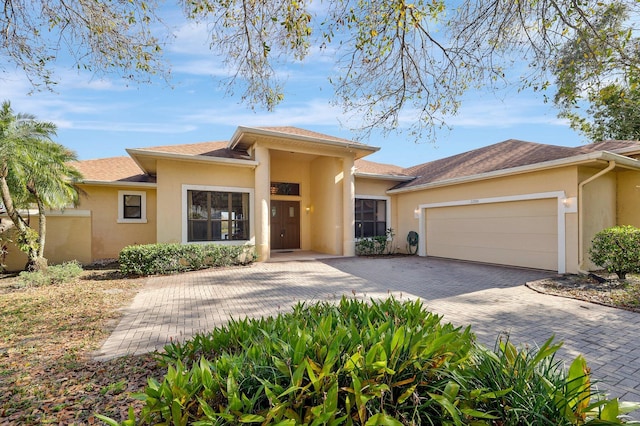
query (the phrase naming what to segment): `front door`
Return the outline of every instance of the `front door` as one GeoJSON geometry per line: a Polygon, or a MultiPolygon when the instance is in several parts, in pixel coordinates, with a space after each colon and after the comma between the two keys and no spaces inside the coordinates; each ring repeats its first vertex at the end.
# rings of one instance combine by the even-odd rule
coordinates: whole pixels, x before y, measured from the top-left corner
{"type": "Polygon", "coordinates": [[[286,249],[300,249],[300,203],[297,201],[283,201],[271,200],[271,218],[270,222],[271,236],[271,249],[275,250],[286,249]]]}

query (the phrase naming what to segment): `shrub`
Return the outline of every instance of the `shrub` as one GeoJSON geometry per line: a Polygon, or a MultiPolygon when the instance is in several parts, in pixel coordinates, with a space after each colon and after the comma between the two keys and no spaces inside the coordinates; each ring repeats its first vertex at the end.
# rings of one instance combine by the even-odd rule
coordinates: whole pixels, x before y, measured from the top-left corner
{"type": "Polygon", "coordinates": [[[120,271],[126,274],[140,275],[168,274],[214,267],[249,264],[255,260],[256,256],[253,247],[245,245],[237,246],[210,244],[203,245],[189,244],[150,244],[146,245],[138,245],[125,247],[119,254],[120,271]]]}
{"type": "MultiPolygon", "coordinates": [[[[129,424],[229,424],[252,423],[293,425],[298,424],[456,424],[536,424],[563,425],[576,424],[593,416],[608,420],[619,413],[617,404],[605,413],[588,413],[590,390],[587,370],[582,359],[568,376],[549,359],[559,346],[548,341],[538,352],[517,351],[513,345],[503,344],[498,354],[476,345],[470,329],[441,322],[441,317],[425,311],[419,301],[401,303],[393,299],[368,304],[343,298],[339,304],[320,303],[309,306],[298,304],[292,312],[264,319],[237,320],[186,342],[168,345],[158,359],[168,367],[163,381],[150,378],[144,392],[138,396],[145,404],[138,420],[130,409],[129,424]]],[[[102,416],[97,417],[115,426],[119,423],[102,416]]]]}
{"type": "Polygon", "coordinates": [[[618,226],[606,229],[596,234],[592,241],[592,246],[590,249],[590,253],[593,263],[603,268],[608,272],[612,273],[616,273],[619,279],[625,279],[627,273],[640,273],[640,229],[627,225],[623,226],[618,226]]]}
{"type": "Polygon", "coordinates": [[[46,285],[60,284],[70,282],[79,277],[83,270],[81,265],[76,260],[56,265],[50,266],[45,269],[31,272],[24,271],[19,274],[19,281],[22,286],[32,286],[36,287],[46,285]]]}
{"type": "Polygon", "coordinates": [[[385,236],[377,236],[358,239],[355,245],[355,249],[356,255],[367,256],[390,254],[394,251],[393,246],[393,238],[395,234],[392,228],[386,230],[385,236]]]}

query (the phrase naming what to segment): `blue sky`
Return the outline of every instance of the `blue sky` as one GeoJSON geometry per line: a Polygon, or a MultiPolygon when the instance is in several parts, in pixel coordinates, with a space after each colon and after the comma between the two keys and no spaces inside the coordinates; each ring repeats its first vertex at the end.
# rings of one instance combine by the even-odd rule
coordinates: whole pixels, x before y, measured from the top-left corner
{"type": "MultiPolygon", "coordinates": [[[[218,81],[226,76],[220,61],[207,47],[206,30],[193,24],[177,23],[176,28],[177,39],[165,52],[172,65],[170,85],[159,81],[148,84],[134,85],[115,76],[98,78],[86,73],[78,73],[72,66],[56,65],[59,81],[55,93],[38,92],[28,95],[32,88],[20,71],[6,68],[0,76],[0,100],[10,99],[14,111],[35,114],[39,120],[54,122],[59,128],[56,141],[76,151],[80,159],[88,159],[126,155],[125,149],[160,145],[228,140],[237,126],[295,126],[350,139],[356,136],[348,127],[357,124],[357,117],[346,117],[340,107],[331,106],[333,91],[327,80],[333,63],[330,53],[312,52],[304,63],[289,65],[278,71],[286,78],[285,99],[274,111],[252,110],[240,102],[239,96],[227,96],[218,81]]],[[[568,146],[575,146],[585,142],[583,137],[569,128],[568,124],[556,117],[556,111],[551,104],[545,104],[541,94],[514,88],[497,93],[469,92],[458,115],[445,120],[451,128],[438,131],[436,140],[425,140],[418,142],[401,132],[387,135],[375,134],[361,141],[382,149],[367,160],[410,166],[488,145],[511,138],[568,146]]]]}

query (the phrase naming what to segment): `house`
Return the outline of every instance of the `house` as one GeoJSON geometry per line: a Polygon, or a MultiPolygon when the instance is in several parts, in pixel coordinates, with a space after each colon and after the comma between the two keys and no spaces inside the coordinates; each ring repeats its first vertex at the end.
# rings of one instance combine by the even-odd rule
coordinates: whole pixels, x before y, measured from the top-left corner
{"type": "MultiPolygon", "coordinates": [[[[293,127],[238,127],[229,141],[128,149],[128,156],[77,162],[77,167],[84,175],[80,205],[48,215],[48,236],[45,256],[53,263],[75,258],[83,263],[117,257],[120,250],[127,245],[159,242],[176,243],[252,244],[256,247],[259,261],[269,260],[272,251],[301,249],[341,256],[354,256],[356,239],[384,234],[389,227],[396,232],[395,244],[399,252],[407,252],[406,237],[411,230],[419,233],[418,254],[574,273],[593,267],[588,260],[589,243],[597,231],[618,224],[640,225],[640,145],[632,142],[608,141],[572,148],[512,140],[408,168],[366,161],[366,157],[380,148],[293,127]]],[[[25,263],[13,249],[7,263],[10,268],[20,268],[25,263]]]]}

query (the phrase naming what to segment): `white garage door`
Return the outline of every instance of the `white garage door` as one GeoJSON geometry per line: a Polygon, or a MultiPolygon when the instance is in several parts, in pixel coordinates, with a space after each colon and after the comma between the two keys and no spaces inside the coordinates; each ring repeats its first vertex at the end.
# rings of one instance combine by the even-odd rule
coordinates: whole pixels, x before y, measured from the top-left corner
{"type": "Polygon", "coordinates": [[[532,200],[431,208],[426,209],[426,241],[427,255],[499,264],[551,270],[558,270],[558,245],[557,200],[553,198],[532,200]]]}

